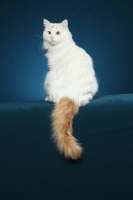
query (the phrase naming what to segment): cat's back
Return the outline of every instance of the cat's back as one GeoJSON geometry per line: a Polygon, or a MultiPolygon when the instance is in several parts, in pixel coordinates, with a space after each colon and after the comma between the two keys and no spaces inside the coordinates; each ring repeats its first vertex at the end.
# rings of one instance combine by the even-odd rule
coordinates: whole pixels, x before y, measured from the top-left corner
{"type": "Polygon", "coordinates": [[[66,83],[69,79],[69,81],[71,84],[74,80],[76,83],[83,78],[86,79],[89,77],[94,75],[93,62],[91,57],[87,54],[85,50],[75,45],[71,47],[66,47],[61,53],[55,54],[55,59],[52,58],[52,67],[49,72],[47,78],[53,81],[54,80],[58,82],[61,82],[59,81],[66,83]],[[70,81],[71,80],[73,81],[70,81]]]}
{"type": "Polygon", "coordinates": [[[74,45],[75,46],[69,47],[65,49],[61,53],[60,59],[58,61],[55,65],[56,65],[58,69],[65,68],[68,70],[69,66],[71,70],[76,68],[76,70],[80,69],[80,70],[84,68],[91,69],[93,68],[93,62],[91,57],[85,50],[78,46],[74,45]]]}
{"type": "Polygon", "coordinates": [[[92,60],[89,54],[82,48],[76,45],[74,46],[73,47],[69,49],[69,47],[66,55],[66,57],[67,55],[69,60],[69,58],[72,59],[74,62],[76,60],[81,61],[85,59],[87,59],[91,61],[92,61],[92,60]]]}

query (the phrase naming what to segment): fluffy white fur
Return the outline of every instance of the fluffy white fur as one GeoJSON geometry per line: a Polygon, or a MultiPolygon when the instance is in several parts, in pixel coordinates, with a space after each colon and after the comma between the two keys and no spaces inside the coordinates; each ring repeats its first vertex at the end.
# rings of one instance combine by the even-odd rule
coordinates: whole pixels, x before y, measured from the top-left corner
{"type": "Polygon", "coordinates": [[[93,63],[91,58],[86,52],[86,51],[76,45],[72,38],[72,36],[68,28],[68,23],[66,19],[61,23],[51,23],[44,19],[44,24],[45,28],[43,33],[43,37],[44,41],[43,44],[43,48],[47,50],[46,56],[48,60],[49,71],[46,76],[44,84],[45,89],[48,95],[46,98],[46,100],[58,103],[61,98],[66,97],[72,100],[80,106],[88,103],[94,96],[98,89],[98,85],[93,67],[93,63]]]}

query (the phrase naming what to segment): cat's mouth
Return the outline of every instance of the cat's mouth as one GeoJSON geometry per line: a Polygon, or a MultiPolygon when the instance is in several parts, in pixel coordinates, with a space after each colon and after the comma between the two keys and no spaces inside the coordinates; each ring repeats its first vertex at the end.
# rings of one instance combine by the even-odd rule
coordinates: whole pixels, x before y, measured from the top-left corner
{"type": "Polygon", "coordinates": [[[56,45],[58,43],[56,42],[53,40],[52,39],[49,43],[52,45],[56,45]]]}

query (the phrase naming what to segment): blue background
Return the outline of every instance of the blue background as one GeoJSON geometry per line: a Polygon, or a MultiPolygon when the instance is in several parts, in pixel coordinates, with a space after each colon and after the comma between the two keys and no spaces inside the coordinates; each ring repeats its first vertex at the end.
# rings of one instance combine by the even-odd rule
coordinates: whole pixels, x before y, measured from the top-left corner
{"type": "Polygon", "coordinates": [[[46,60],[44,56],[45,53],[42,49],[43,18],[45,18],[52,22],[60,22],[65,19],[68,19],[70,30],[76,43],[83,48],[92,56],[96,73],[99,83],[99,91],[97,96],[120,93],[133,93],[133,20],[133,1],[117,0],[85,0],[81,1],[77,0],[68,1],[64,0],[61,1],[57,0],[19,0],[15,1],[7,0],[1,1],[0,10],[0,101],[15,101],[42,100],[45,96],[45,92],[43,88],[43,84],[47,69],[46,60]]]}

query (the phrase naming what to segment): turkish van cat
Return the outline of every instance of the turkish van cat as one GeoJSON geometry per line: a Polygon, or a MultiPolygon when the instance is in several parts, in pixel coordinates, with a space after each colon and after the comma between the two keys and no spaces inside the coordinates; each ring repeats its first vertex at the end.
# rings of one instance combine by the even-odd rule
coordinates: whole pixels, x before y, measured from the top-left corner
{"type": "Polygon", "coordinates": [[[50,101],[55,103],[55,106],[51,116],[52,118],[52,127],[53,133],[52,137],[60,153],[64,155],[66,158],[70,158],[76,160],[81,158],[83,149],[76,139],[72,134],[72,123],[74,115],[78,112],[80,106],[85,105],[93,98],[98,89],[98,84],[93,67],[93,63],[91,57],[87,54],[85,50],[77,46],[73,40],[72,35],[68,27],[68,22],[69,21],[65,20],[60,23],[50,23],[48,20],[44,19],[44,24],[45,28],[43,34],[43,48],[47,50],[46,56],[48,63],[49,70],[46,76],[44,84],[45,89],[47,93],[46,101],[50,101]]]}

